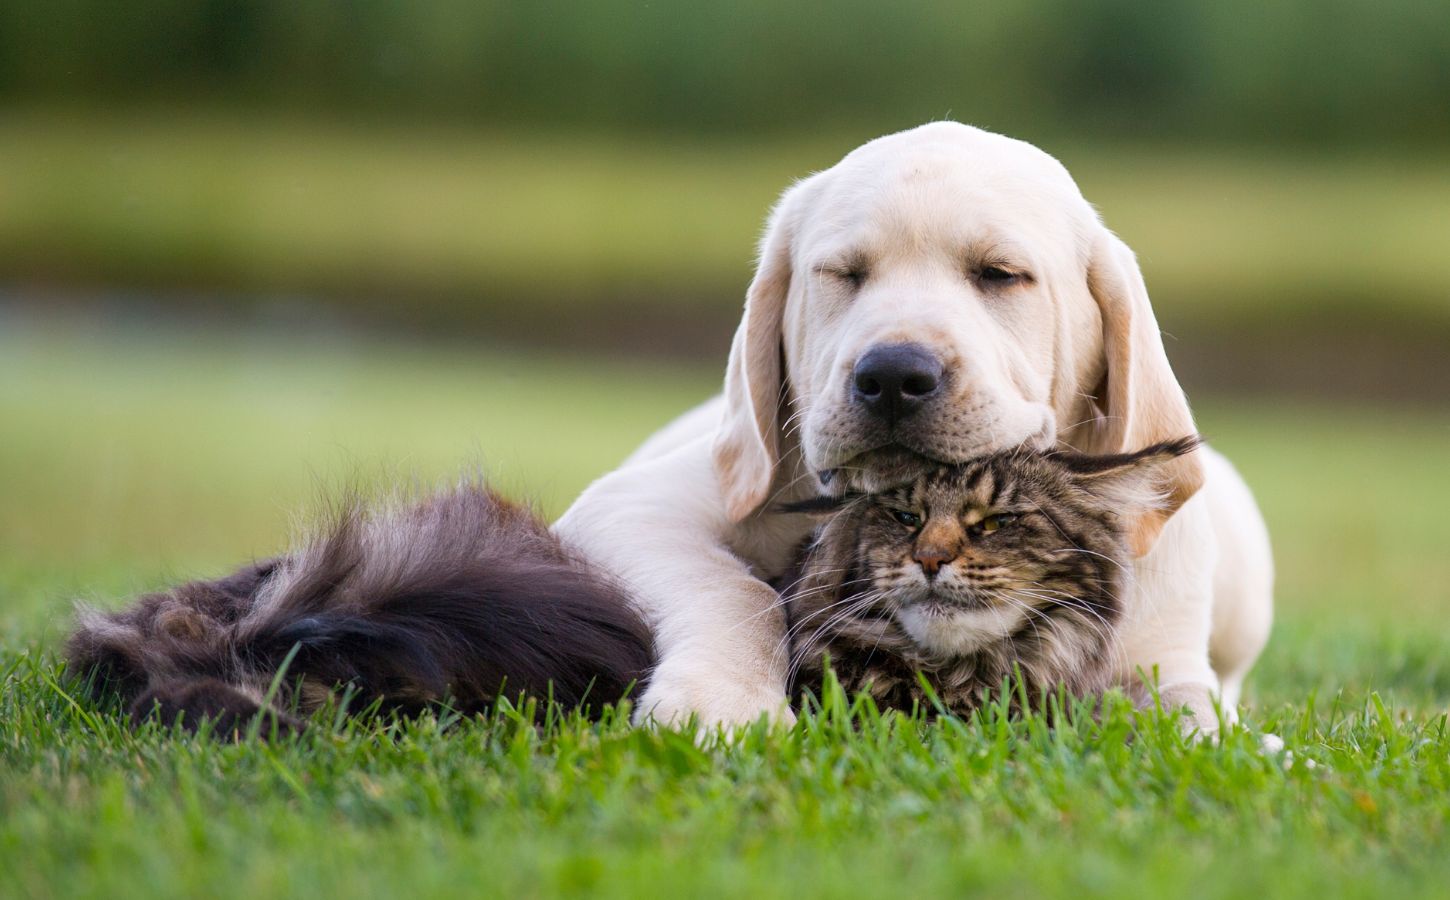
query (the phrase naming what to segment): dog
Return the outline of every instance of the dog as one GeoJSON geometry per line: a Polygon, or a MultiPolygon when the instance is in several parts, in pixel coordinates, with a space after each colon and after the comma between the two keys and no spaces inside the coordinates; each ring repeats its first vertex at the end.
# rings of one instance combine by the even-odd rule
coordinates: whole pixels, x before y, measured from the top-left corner
{"type": "MultiPolygon", "coordinates": [[[[1060,162],[1030,144],[958,123],[938,122],[871,141],[785,191],[770,216],[726,368],[723,393],[657,432],[619,467],[590,486],[554,526],[561,539],[626,584],[653,629],[659,660],[636,714],[665,724],[696,716],[701,723],[737,726],[765,716],[788,720],[783,614],[768,580],[778,575],[811,527],[809,517],[782,515],[773,510],[818,494],[882,485],[930,461],[956,462],[1022,444],[1113,454],[1196,433],[1188,402],[1170,367],[1136,259],[1128,247],[1107,229],[1060,162]]],[[[1129,529],[1135,561],[1122,628],[1126,663],[1115,679],[1131,691],[1188,710],[1190,725],[1211,734],[1239,705],[1244,678],[1267,641],[1272,615],[1272,561],[1266,527],[1247,486],[1224,457],[1205,446],[1168,466],[1163,507],[1136,518],[1129,529]]]]}

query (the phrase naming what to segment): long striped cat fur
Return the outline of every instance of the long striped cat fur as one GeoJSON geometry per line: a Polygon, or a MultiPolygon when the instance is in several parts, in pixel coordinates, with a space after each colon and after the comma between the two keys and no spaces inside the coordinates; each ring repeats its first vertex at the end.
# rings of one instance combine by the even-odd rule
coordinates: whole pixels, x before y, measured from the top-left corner
{"type": "Polygon", "coordinates": [[[332,524],[291,554],[248,566],[220,580],[194,582],[141,598],[118,613],[83,608],[66,649],[72,669],[86,674],[97,692],[120,691],[136,720],[152,714],[193,727],[210,718],[216,733],[235,735],[264,711],[283,730],[301,729],[304,715],[327,703],[339,687],[350,686],[354,703],[411,712],[445,701],[467,713],[493,704],[502,692],[546,697],[593,711],[622,698],[631,685],[645,677],[653,659],[649,630],[621,588],[569,552],[531,511],[471,483],[419,502],[370,510],[353,503],[334,516],[332,524]],[[270,706],[264,709],[265,694],[286,661],[286,669],[270,706]]]}
{"type": "Polygon", "coordinates": [[[1164,464],[1196,447],[1197,439],[1187,438],[1128,454],[1103,456],[1018,450],[930,470],[904,485],[875,492],[806,501],[791,508],[830,514],[805,551],[800,568],[782,586],[787,615],[793,691],[819,690],[828,664],[848,693],[867,692],[881,707],[934,709],[917,676],[925,675],[945,712],[968,715],[1010,679],[1014,684],[1007,702],[1039,706],[1060,689],[1077,696],[1101,693],[1118,674],[1117,630],[1131,561],[1126,532],[1134,517],[1161,502],[1158,487],[1164,464]]]}

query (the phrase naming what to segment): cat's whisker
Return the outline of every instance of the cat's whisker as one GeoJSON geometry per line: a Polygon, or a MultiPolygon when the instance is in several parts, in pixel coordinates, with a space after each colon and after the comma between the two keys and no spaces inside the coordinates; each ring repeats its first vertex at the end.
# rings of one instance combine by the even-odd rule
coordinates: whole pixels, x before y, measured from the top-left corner
{"type": "MultiPolygon", "coordinates": [[[[788,591],[782,590],[775,601],[767,607],[734,624],[726,633],[730,634],[767,615],[784,609],[789,619],[788,591]]],[[[870,580],[865,578],[846,580],[838,585],[834,583],[825,585],[805,591],[789,594],[793,601],[829,590],[833,590],[870,580]]],[[[784,635],[778,642],[771,661],[778,660],[781,652],[789,652],[793,626],[788,626],[784,635]]],[[[850,567],[843,567],[825,571],[820,574],[833,574],[845,571],[850,567]]],[[[805,580],[803,575],[795,584],[805,580]]],[[[850,602],[853,598],[847,598],[843,602],[850,602]]]]}
{"type": "Polygon", "coordinates": [[[814,619],[818,619],[834,610],[855,603],[862,602],[873,604],[887,594],[883,591],[875,591],[846,597],[818,609],[812,610],[796,625],[787,630],[787,638],[814,619]]]}
{"type": "MultiPolygon", "coordinates": [[[[1069,673],[1060,669],[1060,665],[1055,665],[1047,671],[1056,671],[1056,675],[1044,678],[1038,671],[1040,659],[1026,659],[1014,649],[1014,664],[1021,665],[1024,677],[1028,677],[1030,669],[1032,675],[1027,679],[1041,687],[1046,687],[1054,681],[1059,681],[1069,673]]],[[[1054,636],[1061,639],[1060,622],[1031,604],[1025,604],[1027,608],[1039,616],[1046,622],[1054,636]]],[[[1116,646],[1110,635],[1091,622],[1082,622],[1086,627],[1093,631],[1103,646],[1116,646]]],[[[1021,603],[1025,602],[1014,597],[1003,596],[1002,599],[1010,602],[1021,603]]],[[[1054,643],[1053,648],[1062,653],[1066,648],[1060,643],[1054,643]]],[[[1083,662],[1075,658],[1075,662],[1083,662]]]]}
{"type": "Polygon", "coordinates": [[[1132,572],[1131,567],[1112,557],[1097,551],[1089,550],[1075,545],[1070,547],[1056,549],[1050,552],[1059,553],[1079,553],[1092,556],[1103,560],[1125,572],[1132,572]]]}
{"type": "MultiPolygon", "coordinates": [[[[993,592],[992,596],[1017,607],[1027,614],[1027,621],[1034,631],[1034,635],[1040,639],[1040,632],[1037,627],[1037,619],[1051,623],[1051,617],[1047,615],[1041,610],[1019,598],[1000,592],[993,592]]],[[[1014,652],[1014,659],[1020,659],[1014,652]]]]}
{"type": "Polygon", "coordinates": [[[1089,616],[1106,625],[1108,621],[1076,595],[1041,586],[1030,588],[1018,586],[1012,590],[1016,593],[1021,594],[1089,616]]]}
{"type": "Polygon", "coordinates": [[[1099,649],[1106,652],[1115,668],[1120,668],[1124,652],[1117,640],[1114,624],[1099,612],[1088,605],[1078,596],[1046,586],[1038,585],[1032,588],[1018,588],[1017,591],[1067,609],[1081,617],[1082,625],[1091,630],[1100,641],[1099,649]]]}
{"type": "Polygon", "coordinates": [[[879,593],[874,596],[870,594],[854,599],[859,601],[845,610],[832,615],[802,643],[804,649],[796,653],[788,671],[788,683],[793,683],[802,665],[814,656],[819,639],[840,623],[869,607],[884,595],[879,593]]]}
{"type": "Polygon", "coordinates": [[[782,595],[799,596],[808,596],[809,594],[846,586],[868,580],[868,578],[857,578],[838,583],[832,582],[813,588],[809,592],[796,590],[799,586],[809,581],[843,573],[852,570],[852,566],[837,567],[814,569],[803,573],[797,578],[788,584],[778,587],[777,592],[782,595]]]}
{"type": "MultiPolygon", "coordinates": [[[[885,594],[880,592],[849,596],[819,609],[813,610],[799,621],[788,628],[781,642],[787,646],[791,644],[793,639],[801,630],[835,610],[855,604],[863,604],[859,610],[852,608],[851,615],[868,608],[885,594]]],[[[832,622],[828,619],[824,627],[829,626],[832,622]]]]}
{"type": "MultiPolygon", "coordinates": [[[[1048,592],[1054,594],[1059,598],[1066,598],[1074,601],[1070,608],[1078,611],[1094,615],[1107,624],[1106,620],[1098,613],[1089,606],[1079,596],[1038,585],[1036,590],[1048,592]]],[[[1121,598],[1105,584],[1096,582],[1093,586],[1121,609],[1122,603],[1121,598]]]]}
{"type": "MultiPolygon", "coordinates": [[[[782,594],[789,593],[792,598],[806,598],[825,592],[846,588],[853,585],[872,582],[874,578],[870,576],[865,576],[838,582],[831,582],[799,591],[792,591],[781,590],[782,594]]],[[[797,580],[796,585],[804,583],[807,579],[803,578],[797,580]]],[[[833,573],[839,573],[848,569],[835,569],[833,573]]]]}

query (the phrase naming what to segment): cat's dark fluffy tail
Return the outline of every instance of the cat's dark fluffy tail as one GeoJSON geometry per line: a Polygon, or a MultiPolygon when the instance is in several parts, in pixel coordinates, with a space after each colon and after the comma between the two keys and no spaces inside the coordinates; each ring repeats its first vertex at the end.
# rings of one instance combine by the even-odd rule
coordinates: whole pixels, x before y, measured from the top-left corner
{"type": "Polygon", "coordinates": [[[248,567],[217,581],[195,582],[143,598],[114,614],[83,609],[66,650],[72,666],[100,690],[120,690],[137,717],[156,713],[194,725],[205,716],[221,731],[265,711],[288,729],[302,726],[282,710],[309,711],[324,703],[339,686],[350,686],[356,702],[411,712],[445,700],[465,712],[485,708],[501,694],[525,693],[593,711],[620,698],[647,675],[653,657],[649,630],[619,586],[569,552],[530,511],[472,484],[415,504],[368,512],[355,503],[334,516],[332,525],[295,553],[248,567]],[[274,705],[264,709],[267,691],[286,663],[274,705]]]}

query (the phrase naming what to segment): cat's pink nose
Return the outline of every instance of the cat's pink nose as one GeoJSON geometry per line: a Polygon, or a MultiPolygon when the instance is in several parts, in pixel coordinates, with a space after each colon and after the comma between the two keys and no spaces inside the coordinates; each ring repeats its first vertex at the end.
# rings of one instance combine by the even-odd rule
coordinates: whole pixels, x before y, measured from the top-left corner
{"type": "Polygon", "coordinates": [[[942,551],[927,549],[918,549],[913,556],[914,560],[919,563],[924,573],[929,577],[935,576],[938,572],[942,563],[947,562],[952,558],[949,554],[942,551]]]}

